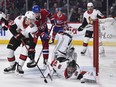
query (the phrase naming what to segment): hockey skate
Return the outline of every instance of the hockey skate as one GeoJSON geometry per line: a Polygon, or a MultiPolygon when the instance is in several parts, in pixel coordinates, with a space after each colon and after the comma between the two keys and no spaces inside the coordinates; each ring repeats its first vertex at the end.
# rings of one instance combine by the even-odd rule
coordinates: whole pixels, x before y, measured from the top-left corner
{"type": "Polygon", "coordinates": [[[14,72],[16,68],[17,62],[15,62],[15,64],[4,69],[5,74],[6,73],[10,72],[14,72]]]}
{"type": "Polygon", "coordinates": [[[22,70],[22,66],[18,64],[17,65],[17,71],[16,69],[17,74],[24,74],[24,71],[22,70]]]}
{"type": "Polygon", "coordinates": [[[30,68],[32,68],[36,66],[36,64],[35,60],[29,60],[31,61],[27,63],[27,67],[30,68]]]}

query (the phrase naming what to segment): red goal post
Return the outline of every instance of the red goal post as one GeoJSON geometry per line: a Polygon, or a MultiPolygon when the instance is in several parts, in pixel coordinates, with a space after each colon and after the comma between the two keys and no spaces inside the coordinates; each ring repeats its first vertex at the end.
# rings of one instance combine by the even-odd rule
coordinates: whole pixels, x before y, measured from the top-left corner
{"type": "MultiPolygon", "coordinates": [[[[105,25],[109,26],[109,32],[113,34],[112,35],[114,34],[116,29],[115,30],[116,27],[116,19],[111,17],[110,18],[100,19],[96,19],[93,24],[93,29],[94,27],[93,32],[94,32],[93,35],[93,67],[95,68],[96,72],[96,76],[98,76],[99,72],[99,67],[100,69],[99,64],[99,59],[100,61],[99,56],[100,58],[99,53],[99,36],[100,38],[99,31],[103,28],[100,28],[100,25],[104,25],[107,26],[105,25]],[[111,31],[111,29],[113,25],[113,29],[112,30],[113,30],[115,31],[111,31]]],[[[114,40],[113,38],[112,40],[114,40]]],[[[116,37],[116,34],[115,35],[116,37]]],[[[116,44],[116,41],[115,42],[116,44]]]]}

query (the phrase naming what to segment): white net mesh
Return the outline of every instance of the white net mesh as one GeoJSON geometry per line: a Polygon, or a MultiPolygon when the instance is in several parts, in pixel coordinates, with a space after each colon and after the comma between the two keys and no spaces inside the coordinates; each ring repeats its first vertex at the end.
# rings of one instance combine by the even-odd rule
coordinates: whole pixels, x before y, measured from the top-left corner
{"type": "Polygon", "coordinates": [[[105,52],[105,55],[103,56],[99,56],[99,74],[105,77],[116,78],[116,19],[112,18],[108,18],[104,19],[100,19],[99,22],[99,28],[101,31],[100,37],[102,41],[105,52]]]}

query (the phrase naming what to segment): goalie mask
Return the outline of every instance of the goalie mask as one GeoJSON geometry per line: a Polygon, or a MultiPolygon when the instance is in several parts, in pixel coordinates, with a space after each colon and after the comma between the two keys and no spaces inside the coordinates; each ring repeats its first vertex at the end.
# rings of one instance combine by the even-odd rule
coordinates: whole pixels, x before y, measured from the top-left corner
{"type": "Polygon", "coordinates": [[[76,62],[77,61],[73,60],[69,62],[68,62],[66,70],[66,74],[67,76],[66,77],[68,78],[72,76],[72,75],[76,70],[77,69],[76,62]]]}

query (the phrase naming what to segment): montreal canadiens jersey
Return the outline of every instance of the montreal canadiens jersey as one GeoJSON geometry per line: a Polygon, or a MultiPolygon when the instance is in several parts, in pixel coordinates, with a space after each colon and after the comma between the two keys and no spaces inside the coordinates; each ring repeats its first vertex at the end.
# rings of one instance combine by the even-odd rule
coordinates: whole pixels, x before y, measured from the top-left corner
{"type": "Polygon", "coordinates": [[[59,17],[58,14],[56,14],[58,13],[54,14],[54,17],[56,21],[56,26],[60,27],[64,26],[65,23],[63,22],[66,22],[66,16],[63,14],[62,13],[59,17]]]}
{"type": "Polygon", "coordinates": [[[44,31],[47,27],[47,18],[52,19],[53,17],[50,12],[45,9],[41,9],[40,14],[41,14],[40,19],[35,21],[35,22],[37,26],[39,31],[44,31]]]}
{"type": "Polygon", "coordinates": [[[38,30],[36,25],[34,23],[31,25],[26,25],[24,24],[25,20],[25,16],[19,16],[15,18],[14,23],[15,24],[17,25],[17,30],[16,28],[17,32],[18,32],[22,34],[27,38],[29,37],[29,35],[28,37],[29,33],[33,36],[34,33],[38,31],[36,30],[38,30]]]}

